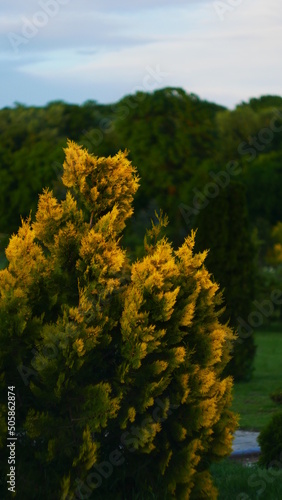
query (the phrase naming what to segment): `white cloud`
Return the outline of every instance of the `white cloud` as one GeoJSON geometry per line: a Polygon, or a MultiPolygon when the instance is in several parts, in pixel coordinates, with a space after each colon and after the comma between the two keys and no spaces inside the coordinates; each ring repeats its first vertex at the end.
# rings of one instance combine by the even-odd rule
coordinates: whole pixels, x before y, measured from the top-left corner
{"type": "MultiPolygon", "coordinates": [[[[81,95],[88,89],[95,89],[96,95],[87,96],[106,102],[131,92],[134,86],[141,85],[148,66],[154,67],[158,65],[170,74],[160,86],[180,86],[203,97],[228,105],[233,105],[254,95],[270,93],[281,93],[281,84],[282,71],[280,63],[282,44],[281,34],[282,14],[280,0],[242,0],[241,4],[226,13],[222,22],[218,16],[211,0],[170,2],[159,0],[142,0],[137,5],[126,0],[117,3],[113,1],[69,0],[67,5],[62,5],[57,17],[51,18],[29,42],[19,47],[20,54],[16,55],[2,38],[2,61],[21,77],[32,85],[42,84],[42,103],[57,98],[54,90],[66,88],[66,95],[73,95],[72,99],[81,102],[81,95]],[[53,95],[46,94],[46,81],[53,95]]],[[[23,4],[18,0],[13,2],[19,10],[12,17],[10,3],[3,0],[5,17],[0,20],[0,33],[9,25],[9,30],[21,30],[20,17],[23,11],[23,4]]],[[[30,17],[39,3],[32,0],[28,5],[30,17]]],[[[26,93],[26,102],[32,102],[33,91],[26,93]]],[[[6,89],[2,90],[2,103],[4,98],[6,89]]]]}

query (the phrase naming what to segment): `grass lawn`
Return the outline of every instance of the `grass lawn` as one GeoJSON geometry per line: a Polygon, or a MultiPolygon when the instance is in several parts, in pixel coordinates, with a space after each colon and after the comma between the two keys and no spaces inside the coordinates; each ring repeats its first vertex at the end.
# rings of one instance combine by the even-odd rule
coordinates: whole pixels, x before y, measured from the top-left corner
{"type": "Polygon", "coordinates": [[[271,417],[275,412],[282,411],[282,406],[272,401],[269,395],[277,389],[282,389],[282,373],[281,369],[282,347],[282,325],[267,331],[261,331],[255,332],[255,341],[257,345],[257,351],[255,361],[255,371],[250,382],[235,384],[233,393],[234,397],[232,410],[240,414],[240,420],[239,424],[241,429],[257,430],[259,431],[270,421],[271,417]]]}
{"type": "Polygon", "coordinates": [[[219,492],[218,500],[256,500],[260,498],[264,500],[277,500],[282,499],[282,470],[277,471],[270,469],[263,469],[254,464],[247,467],[237,463],[228,460],[211,466],[211,471],[214,483],[219,492]]]}

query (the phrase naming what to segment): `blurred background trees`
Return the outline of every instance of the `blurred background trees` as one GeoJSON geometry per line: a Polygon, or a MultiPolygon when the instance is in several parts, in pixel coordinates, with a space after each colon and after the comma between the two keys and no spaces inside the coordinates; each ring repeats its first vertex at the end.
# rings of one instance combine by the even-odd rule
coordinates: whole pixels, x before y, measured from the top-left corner
{"type": "MultiPolygon", "coordinates": [[[[134,215],[126,230],[122,240],[124,247],[130,248],[134,256],[142,257],[144,233],[156,209],[163,209],[168,215],[170,223],[166,231],[175,248],[179,246],[192,228],[198,228],[198,244],[203,248],[210,248],[209,267],[224,289],[225,314],[236,327],[236,316],[248,317],[254,299],[261,300],[270,296],[271,290],[282,286],[281,262],[279,258],[280,232],[276,229],[281,222],[282,174],[282,98],[278,96],[264,96],[240,103],[234,110],[229,110],[177,88],[167,88],[151,93],[139,92],[110,105],[101,105],[91,99],[80,106],[59,101],[53,102],[44,107],[27,107],[19,102],[12,108],[5,108],[0,111],[0,162],[0,264],[5,267],[4,242],[19,226],[21,216],[35,215],[38,194],[44,186],[50,187],[58,199],[64,199],[65,189],[60,179],[62,173],[63,151],[67,138],[76,140],[97,156],[113,155],[120,149],[129,148],[129,159],[138,166],[142,184],[134,203],[134,215]],[[208,206],[186,222],[179,208],[181,204],[192,208],[195,191],[202,192],[211,178],[209,172],[224,172],[229,161],[237,161],[240,167],[240,174],[236,176],[236,184],[220,189],[219,196],[211,200],[208,206]],[[262,132],[271,127],[271,123],[275,123],[275,132],[262,132]]],[[[264,321],[281,321],[281,311],[277,307],[272,316],[264,321]]]]}

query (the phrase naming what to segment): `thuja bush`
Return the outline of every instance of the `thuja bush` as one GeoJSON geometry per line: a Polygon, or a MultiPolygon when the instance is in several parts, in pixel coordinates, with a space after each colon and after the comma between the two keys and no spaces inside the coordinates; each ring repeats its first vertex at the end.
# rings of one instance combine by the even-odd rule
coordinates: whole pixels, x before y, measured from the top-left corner
{"type": "MultiPolygon", "coordinates": [[[[144,256],[133,263],[121,240],[126,221],[133,213],[132,202],[139,185],[137,171],[121,151],[115,157],[97,158],[71,141],[65,151],[63,182],[67,189],[66,200],[58,201],[48,189],[40,195],[34,221],[29,217],[11,238],[6,251],[9,266],[0,272],[0,317],[1,409],[0,432],[3,461],[6,465],[7,386],[16,386],[16,498],[27,499],[132,498],[133,492],[152,494],[155,498],[212,499],[218,496],[209,472],[210,464],[230,454],[236,419],[230,410],[232,378],[221,375],[230,357],[234,336],[230,328],[220,322],[221,294],[204,265],[206,252],[194,254],[194,234],[189,235],[177,252],[162,234],[168,221],[161,213],[144,238],[144,256]]],[[[1,495],[7,493],[6,475],[10,468],[1,468],[1,495]]]]}
{"type": "Polygon", "coordinates": [[[259,463],[261,466],[277,468],[282,469],[282,411],[273,415],[272,418],[268,424],[261,432],[258,437],[258,441],[261,448],[261,454],[259,459],[259,463]]]}

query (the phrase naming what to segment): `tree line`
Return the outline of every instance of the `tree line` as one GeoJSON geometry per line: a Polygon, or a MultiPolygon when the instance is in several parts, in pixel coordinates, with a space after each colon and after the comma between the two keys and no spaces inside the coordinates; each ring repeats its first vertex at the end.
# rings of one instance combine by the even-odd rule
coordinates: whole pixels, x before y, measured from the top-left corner
{"type": "MultiPolygon", "coordinates": [[[[245,351],[246,376],[251,376],[251,364],[247,361],[255,352],[252,337],[247,335],[248,318],[254,308],[254,302],[268,299],[273,289],[281,287],[281,253],[278,246],[282,244],[280,202],[282,195],[281,170],[282,142],[282,98],[278,96],[265,96],[240,103],[233,111],[204,100],[179,88],[166,88],[150,93],[140,92],[130,95],[111,105],[102,105],[90,100],[79,106],[59,101],[50,103],[44,107],[28,107],[17,102],[13,108],[5,108],[0,111],[1,146],[0,195],[0,222],[2,265],[6,265],[3,251],[8,238],[19,226],[21,217],[34,217],[38,204],[37,195],[48,186],[59,200],[65,199],[66,190],[61,180],[64,151],[67,139],[75,140],[96,156],[114,155],[120,150],[129,149],[129,159],[137,166],[142,182],[134,202],[134,215],[129,222],[122,240],[124,246],[136,257],[142,257],[145,228],[155,216],[155,211],[164,210],[169,220],[167,233],[176,249],[192,229],[197,229],[196,246],[197,251],[210,249],[206,265],[224,290],[225,318],[231,325],[241,329],[244,342],[237,348],[245,351]]],[[[281,308],[276,307],[270,318],[264,315],[263,321],[280,320],[281,308]]],[[[243,373],[241,359],[236,371],[238,376],[243,373]]]]}

